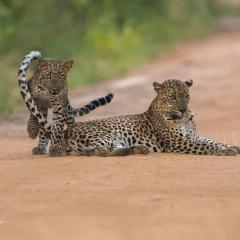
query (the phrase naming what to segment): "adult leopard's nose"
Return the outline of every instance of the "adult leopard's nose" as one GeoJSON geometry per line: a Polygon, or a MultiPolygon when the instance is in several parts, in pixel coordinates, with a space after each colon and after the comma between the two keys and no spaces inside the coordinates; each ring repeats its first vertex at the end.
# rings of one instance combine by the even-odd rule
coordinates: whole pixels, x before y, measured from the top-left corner
{"type": "Polygon", "coordinates": [[[183,108],[179,108],[179,110],[181,113],[185,113],[187,109],[186,107],[181,107],[183,108]]]}

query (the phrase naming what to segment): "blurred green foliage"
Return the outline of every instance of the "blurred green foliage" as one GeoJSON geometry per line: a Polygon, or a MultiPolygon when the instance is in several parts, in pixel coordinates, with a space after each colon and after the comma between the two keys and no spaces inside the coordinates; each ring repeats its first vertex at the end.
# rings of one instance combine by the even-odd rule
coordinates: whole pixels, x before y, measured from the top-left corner
{"type": "Polygon", "coordinates": [[[22,102],[18,96],[16,75],[20,61],[25,54],[32,50],[39,50],[44,57],[53,57],[63,59],[72,59],[76,62],[69,76],[69,83],[71,87],[91,83],[116,76],[125,72],[132,67],[145,62],[151,58],[157,56],[173,42],[183,39],[202,36],[214,29],[214,20],[219,11],[219,4],[214,0],[86,0],[43,0],[39,1],[19,0],[0,0],[0,46],[1,64],[0,111],[0,117],[9,115],[17,103],[22,102]]]}

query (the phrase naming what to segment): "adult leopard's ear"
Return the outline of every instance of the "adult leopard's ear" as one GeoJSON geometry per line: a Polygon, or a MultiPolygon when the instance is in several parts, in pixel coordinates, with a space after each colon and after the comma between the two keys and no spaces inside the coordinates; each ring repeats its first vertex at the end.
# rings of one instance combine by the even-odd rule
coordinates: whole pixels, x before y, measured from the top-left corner
{"type": "Polygon", "coordinates": [[[66,73],[72,68],[74,61],[72,60],[68,60],[70,61],[66,61],[63,65],[63,69],[65,72],[66,73]]]}
{"type": "Polygon", "coordinates": [[[157,82],[154,82],[153,85],[154,89],[157,93],[161,92],[162,89],[163,91],[163,85],[157,82]]]}
{"type": "Polygon", "coordinates": [[[189,87],[191,87],[193,85],[193,81],[194,80],[190,79],[186,81],[185,80],[185,84],[189,87]]]}
{"type": "Polygon", "coordinates": [[[47,66],[47,61],[42,58],[38,58],[37,63],[38,68],[40,69],[45,66],[47,66]]]}

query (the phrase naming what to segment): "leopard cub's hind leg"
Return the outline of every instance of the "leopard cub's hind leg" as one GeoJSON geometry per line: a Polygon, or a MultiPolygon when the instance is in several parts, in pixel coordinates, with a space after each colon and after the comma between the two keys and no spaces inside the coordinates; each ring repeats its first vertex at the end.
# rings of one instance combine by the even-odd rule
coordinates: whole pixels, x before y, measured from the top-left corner
{"type": "Polygon", "coordinates": [[[31,139],[35,139],[38,136],[39,132],[39,124],[37,118],[35,117],[31,114],[28,121],[27,126],[27,131],[28,135],[31,139]]]}
{"type": "Polygon", "coordinates": [[[38,146],[33,148],[32,150],[32,154],[35,155],[41,155],[46,154],[47,150],[48,142],[49,140],[45,133],[45,131],[40,128],[39,133],[39,139],[38,146]]]}
{"type": "MultiPolygon", "coordinates": [[[[30,133],[33,136],[37,134],[39,131],[39,141],[37,146],[32,149],[32,154],[35,155],[42,155],[47,153],[47,149],[49,138],[48,140],[48,136],[46,136],[46,132],[41,128],[40,129],[39,124],[36,117],[31,114],[28,123],[28,128],[27,128],[29,136],[30,136],[30,133]]],[[[47,109],[42,107],[38,106],[39,111],[41,111],[41,112],[46,119],[47,117],[47,109]]]]}

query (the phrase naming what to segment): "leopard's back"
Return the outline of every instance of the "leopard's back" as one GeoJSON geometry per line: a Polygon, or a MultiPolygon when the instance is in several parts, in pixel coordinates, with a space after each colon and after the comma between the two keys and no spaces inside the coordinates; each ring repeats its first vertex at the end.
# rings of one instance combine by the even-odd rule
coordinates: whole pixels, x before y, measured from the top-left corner
{"type": "Polygon", "coordinates": [[[78,123],[77,125],[72,128],[67,129],[65,136],[68,148],[77,151],[83,149],[87,146],[101,146],[103,143],[105,147],[110,149],[121,148],[127,148],[135,146],[144,145],[148,147],[152,151],[158,151],[156,142],[156,138],[154,134],[153,129],[147,118],[146,114],[144,113],[142,114],[130,115],[113,117],[104,119],[100,119],[78,123]]]}

